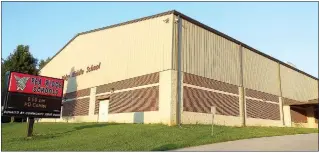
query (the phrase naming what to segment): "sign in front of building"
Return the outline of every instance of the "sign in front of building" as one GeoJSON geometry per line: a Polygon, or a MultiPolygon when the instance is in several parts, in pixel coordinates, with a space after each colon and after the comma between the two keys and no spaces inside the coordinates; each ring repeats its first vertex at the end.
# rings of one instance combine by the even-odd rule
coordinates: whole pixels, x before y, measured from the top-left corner
{"type": "Polygon", "coordinates": [[[61,113],[61,109],[63,93],[64,80],[62,79],[52,78],[48,77],[31,75],[22,73],[14,72],[10,72],[7,77],[8,81],[5,94],[4,101],[4,106],[3,115],[16,116],[32,117],[41,118],[59,118],[61,113]]]}

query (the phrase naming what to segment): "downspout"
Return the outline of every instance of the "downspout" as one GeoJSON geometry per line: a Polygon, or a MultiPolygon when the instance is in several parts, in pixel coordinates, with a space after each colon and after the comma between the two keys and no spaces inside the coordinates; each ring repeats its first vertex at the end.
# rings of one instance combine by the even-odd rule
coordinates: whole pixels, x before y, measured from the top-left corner
{"type": "Polygon", "coordinates": [[[178,21],[177,19],[178,27],[178,37],[177,41],[178,45],[177,52],[177,123],[180,128],[181,126],[181,84],[182,86],[181,77],[181,51],[182,29],[182,20],[180,16],[178,14],[178,21]]]}
{"type": "Polygon", "coordinates": [[[244,78],[243,74],[244,76],[243,67],[243,48],[241,44],[239,45],[240,59],[240,93],[242,94],[240,101],[241,99],[241,104],[242,120],[241,122],[242,126],[246,126],[246,114],[245,99],[246,93],[245,95],[244,82],[244,78]]]}
{"type": "Polygon", "coordinates": [[[281,74],[280,63],[278,63],[278,67],[279,81],[280,96],[281,102],[281,109],[280,107],[282,114],[281,113],[282,116],[283,126],[287,125],[285,123],[285,121],[284,116],[285,118],[283,106],[284,106],[282,95],[282,88],[281,81],[282,83],[281,78],[281,74]]]}

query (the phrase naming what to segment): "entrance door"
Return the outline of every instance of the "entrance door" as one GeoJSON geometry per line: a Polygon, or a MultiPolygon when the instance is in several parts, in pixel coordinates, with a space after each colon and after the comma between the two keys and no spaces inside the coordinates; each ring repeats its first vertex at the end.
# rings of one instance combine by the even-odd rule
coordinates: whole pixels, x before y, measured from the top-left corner
{"type": "Polygon", "coordinates": [[[108,112],[109,104],[109,100],[102,100],[101,102],[100,100],[99,109],[99,122],[107,122],[108,120],[108,112]]]}

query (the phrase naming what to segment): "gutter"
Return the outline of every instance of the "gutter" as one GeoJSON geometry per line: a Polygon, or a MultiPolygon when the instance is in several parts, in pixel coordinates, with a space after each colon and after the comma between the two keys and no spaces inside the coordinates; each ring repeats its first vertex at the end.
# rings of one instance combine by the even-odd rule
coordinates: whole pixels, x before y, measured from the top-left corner
{"type": "Polygon", "coordinates": [[[178,45],[177,52],[177,114],[177,123],[180,128],[181,126],[181,87],[182,83],[181,76],[181,48],[182,42],[181,44],[182,36],[182,19],[178,14],[178,21],[177,19],[178,27],[178,37],[177,41],[178,45]]]}

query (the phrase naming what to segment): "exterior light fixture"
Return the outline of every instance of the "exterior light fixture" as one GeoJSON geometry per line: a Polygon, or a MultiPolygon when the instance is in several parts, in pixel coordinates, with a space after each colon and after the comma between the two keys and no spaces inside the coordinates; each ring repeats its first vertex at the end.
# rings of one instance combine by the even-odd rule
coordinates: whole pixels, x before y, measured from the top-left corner
{"type": "Polygon", "coordinates": [[[163,22],[168,23],[169,22],[169,18],[168,18],[164,20],[163,21],[163,22]]]}
{"type": "Polygon", "coordinates": [[[110,93],[114,93],[114,88],[111,88],[110,93]]]}

